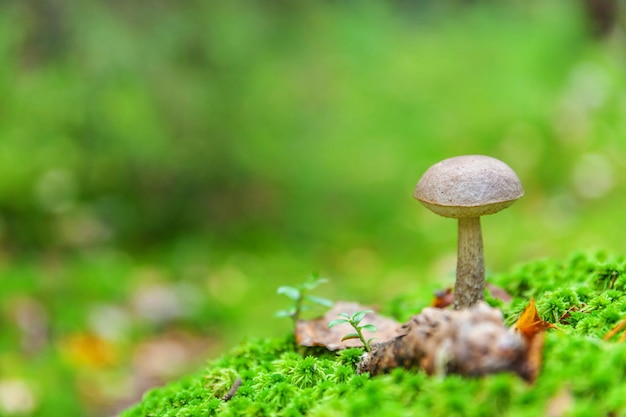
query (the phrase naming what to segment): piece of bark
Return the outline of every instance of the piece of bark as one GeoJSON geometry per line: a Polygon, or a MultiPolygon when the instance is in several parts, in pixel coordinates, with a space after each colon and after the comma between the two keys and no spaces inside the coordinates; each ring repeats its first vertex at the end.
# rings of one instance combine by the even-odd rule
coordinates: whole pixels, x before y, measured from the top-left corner
{"type": "Polygon", "coordinates": [[[389,341],[373,345],[370,353],[365,355],[358,367],[358,373],[368,372],[372,375],[384,374],[397,367],[403,367],[409,369],[422,369],[430,375],[445,375],[451,373],[475,377],[498,372],[515,372],[527,381],[532,382],[538,373],[535,361],[529,356],[540,354],[543,342],[543,337],[534,338],[535,346],[532,350],[529,342],[522,334],[512,331],[503,324],[501,312],[482,301],[468,309],[458,310],[446,310],[428,307],[402,327],[403,334],[389,341]]]}
{"type": "MultiPolygon", "coordinates": [[[[327,323],[338,318],[339,313],[346,313],[351,315],[359,311],[367,310],[371,308],[352,302],[338,301],[333,306],[323,317],[312,320],[299,320],[296,327],[295,334],[296,341],[298,345],[307,347],[318,346],[326,347],[330,351],[354,347],[362,347],[363,345],[359,339],[352,339],[341,341],[342,337],[349,333],[353,333],[354,329],[348,324],[341,324],[329,329],[327,323]]],[[[394,338],[400,334],[401,324],[394,320],[380,315],[376,313],[368,313],[360,323],[360,325],[371,324],[375,325],[378,330],[374,333],[364,330],[363,334],[366,340],[372,338],[376,341],[385,341],[394,338]]]]}

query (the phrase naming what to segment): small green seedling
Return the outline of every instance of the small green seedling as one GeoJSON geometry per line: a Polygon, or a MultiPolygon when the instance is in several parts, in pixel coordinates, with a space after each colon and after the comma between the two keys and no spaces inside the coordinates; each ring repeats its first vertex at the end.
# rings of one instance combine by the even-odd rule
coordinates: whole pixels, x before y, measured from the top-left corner
{"type": "Polygon", "coordinates": [[[301,317],[302,312],[311,309],[316,305],[326,307],[331,307],[333,303],[331,301],[324,298],[307,294],[321,284],[329,281],[325,278],[321,278],[317,274],[313,274],[307,281],[300,285],[295,287],[289,286],[282,286],[277,289],[277,293],[286,296],[295,303],[291,308],[277,311],[275,317],[289,317],[293,320],[294,332],[298,321],[301,317]],[[310,304],[305,304],[307,302],[310,304]]]}
{"type": "Polygon", "coordinates": [[[338,325],[346,323],[350,324],[354,329],[356,333],[350,333],[344,336],[341,341],[352,339],[359,339],[363,344],[366,351],[370,353],[371,349],[370,344],[373,338],[366,340],[363,336],[362,331],[367,330],[371,332],[376,332],[377,330],[376,326],[372,324],[367,324],[360,326],[359,325],[367,313],[373,313],[373,310],[363,310],[350,315],[346,313],[340,313],[339,316],[343,318],[332,320],[328,325],[328,329],[338,325]]]}

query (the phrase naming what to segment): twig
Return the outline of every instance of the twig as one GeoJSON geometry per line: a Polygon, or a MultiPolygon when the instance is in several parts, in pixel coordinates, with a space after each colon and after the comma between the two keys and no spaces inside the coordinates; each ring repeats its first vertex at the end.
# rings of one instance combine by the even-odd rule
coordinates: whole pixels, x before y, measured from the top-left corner
{"type": "Polygon", "coordinates": [[[234,381],[233,385],[229,391],[222,398],[223,401],[229,401],[234,396],[241,385],[243,381],[239,378],[238,378],[234,381]]]}

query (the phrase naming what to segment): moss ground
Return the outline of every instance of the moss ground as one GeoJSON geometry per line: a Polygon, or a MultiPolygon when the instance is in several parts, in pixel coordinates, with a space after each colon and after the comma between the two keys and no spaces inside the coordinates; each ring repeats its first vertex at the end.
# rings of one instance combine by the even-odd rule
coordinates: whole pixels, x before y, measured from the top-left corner
{"type": "MultiPolygon", "coordinates": [[[[412,372],[398,369],[388,375],[371,378],[367,375],[357,375],[354,370],[362,349],[348,349],[337,354],[318,351],[301,352],[294,348],[293,338],[255,340],[244,342],[196,373],[147,393],[142,402],[122,413],[122,417],[157,416],[324,416],[534,416],[541,415],[604,416],[623,415],[626,410],[626,344],[601,338],[626,315],[626,258],[610,256],[604,253],[578,253],[563,261],[540,260],[518,266],[509,272],[490,277],[489,281],[506,289],[514,300],[506,304],[494,299],[487,300],[500,307],[509,323],[513,322],[531,297],[535,298],[542,317],[559,327],[547,334],[540,377],[533,385],[528,385],[515,375],[502,374],[476,379],[448,376],[444,378],[430,377],[421,372],[412,372]],[[242,384],[230,401],[221,400],[238,378],[242,384]]],[[[399,312],[399,320],[414,312],[399,312]]]]}

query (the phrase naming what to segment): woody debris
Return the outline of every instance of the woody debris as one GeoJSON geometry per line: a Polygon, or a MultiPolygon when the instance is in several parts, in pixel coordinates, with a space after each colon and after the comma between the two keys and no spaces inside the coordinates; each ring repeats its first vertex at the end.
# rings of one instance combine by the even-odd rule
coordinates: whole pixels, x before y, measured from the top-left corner
{"type": "Polygon", "coordinates": [[[402,334],[387,341],[373,345],[370,353],[363,356],[358,368],[359,373],[368,372],[372,375],[384,374],[397,367],[409,369],[422,369],[429,374],[434,375],[458,374],[472,377],[501,372],[514,372],[528,382],[533,382],[539,371],[543,341],[543,330],[530,334],[504,326],[501,312],[483,302],[478,302],[469,309],[455,310],[447,310],[429,307],[424,309],[421,314],[413,316],[410,321],[401,327],[402,334]]]}

